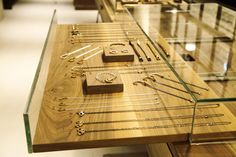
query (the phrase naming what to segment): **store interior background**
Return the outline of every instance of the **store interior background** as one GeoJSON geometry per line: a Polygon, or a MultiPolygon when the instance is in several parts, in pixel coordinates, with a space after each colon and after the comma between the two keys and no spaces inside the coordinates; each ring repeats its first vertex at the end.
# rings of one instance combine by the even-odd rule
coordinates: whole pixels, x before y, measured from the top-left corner
{"type": "Polygon", "coordinates": [[[40,157],[96,157],[109,156],[109,154],[118,154],[122,151],[122,156],[128,155],[127,156],[138,154],[142,156],[146,156],[145,150],[145,146],[122,147],[80,150],[43,153],[35,154],[28,154],[24,127],[23,114],[27,101],[34,76],[46,37],[50,22],[51,17],[54,9],[58,10],[59,23],[95,23],[98,11],[94,10],[90,11],[86,10],[75,10],[73,4],[73,0],[19,0],[16,2],[11,10],[3,10],[2,4],[2,0],[0,0],[0,77],[0,139],[0,157],[25,157],[29,156],[40,157]]]}

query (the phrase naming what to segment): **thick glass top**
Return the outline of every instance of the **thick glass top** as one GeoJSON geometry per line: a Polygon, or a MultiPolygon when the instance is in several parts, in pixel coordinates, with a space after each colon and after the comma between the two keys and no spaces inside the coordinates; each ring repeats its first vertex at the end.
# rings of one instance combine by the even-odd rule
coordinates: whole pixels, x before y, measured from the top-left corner
{"type": "MultiPolygon", "coordinates": [[[[128,9],[131,14],[146,34],[150,37],[153,42],[162,47],[163,51],[172,49],[175,54],[179,54],[181,57],[201,78],[203,80],[213,89],[217,96],[207,95],[199,96],[192,94],[198,102],[207,101],[232,101],[236,100],[236,44],[235,40],[236,24],[236,12],[234,11],[214,3],[204,3],[206,4],[172,5],[138,5],[128,9]],[[163,39],[165,44],[159,38],[163,39]]],[[[182,71],[176,71],[184,83],[190,80],[189,79],[195,76],[190,73],[185,73],[182,71]]],[[[167,60],[172,66],[174,57],[170,55],[169,57],[165,56],[167,60]]],[[[193,83],[195,83],[193,78],[193,83]]]]}

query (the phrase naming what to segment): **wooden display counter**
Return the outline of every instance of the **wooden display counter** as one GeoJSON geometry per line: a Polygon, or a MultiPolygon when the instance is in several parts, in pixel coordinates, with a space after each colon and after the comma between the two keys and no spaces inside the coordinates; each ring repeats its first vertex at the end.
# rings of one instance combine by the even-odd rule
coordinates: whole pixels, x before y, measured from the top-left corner
{"type": "MultiPolygon", "coordinates": [[[[181,157],[199,155],[206,157],[221,155],[217,152],[227,152],[223,154],[235,156],[236,152],[233,144],[190,146],[187,142],[191,133],[193,138],[210,138],[215,141],[222,137],[231,137],[235,135],[235,108],[227,108],[224,104],[216,103],[197,105],[195,119],[194,130],[192,126],[195,101],[169,66],[163,57],[168,53],[168,61],[183,80],[188,83],[188,88],[197,99],[212,98],[218,98],[214,91],[193,71],[190,65],[183,60],[160,34],[155,36],[160,46],[155,45],[147,39],[143,32],[128,14],[124,12],[114,12],[108,5],[102,6],[109,1],[97,0],[103,20],[115,23],[110,23],[75,25],[55,25],[54,37],[48,39],[47,48],[42,61],[42,69],[39,73],[39,77],[31,103],[34,107],[29,108],[32,143],[32,151],[37,152],[115,146],[138,144],[147,144],[150,157],[167,156],[181,157]],[[116,55],[118,46],[129,45],[134,49],[134,61],[124,62],[103,62],[104,51],[111,47],[110,55],[116,55]],[[119,77],[122,83],[122,90],[116,91],[107,89],[113,93],[95,94],[88,94],[86,83],[87,77],[94,82],[100,85],[106,85],[112,88],[111,83],[119,77]],[[68,53],[70,57],[62,57],[68,53]],[[108,10],[112,13],[107,14],[108,10]],[[135,52],[136,48],[139,55],[135,52]]],[[[96,93],[102,91],[99,86],[92,89],[96,93]]]]}
{"type": "MultiPolygon", "coordinates": [[[[42,64],[45,74],[48,73],[43,80],[45,84],[42,94],[42,102],[36,94],[31,101],[41,106],[37,121],[37,125],[31,130],[35,130],[32,143],[34,152],[88,148],[125,145],[140,144],[146,144],[158,142],[168,142],[187,141],[188,137],[191,132],[193,109],[195,104],[192,98],[173,73],[161,56],[157,59],[154,54],[158,55],[157,51],[135,23],[125,23],[123,24],[117,23],[102,24],[76,25],[56,25],[55,37],[53,38],[54,42],[50,43],[50,51],[45,51],[45,57],[42,64]],[[109,47],[115,44],[114,50],[123,43],[128,44],[133,41],[142,61],[135,55],[134,61],[130,62],[119,62],[105,63],[102,59],[102,54],[105,47],[109,47]],[[86,80],[85,73],[94,73],[94,80],[108,85],[110,84],[117,74],[119,74],[124,85],[124,90],[117,93],[101,94],[87,94],[84,84],[86,80]],[[165,79],[158,77],[161,75],[169,79],[165,79]],[[72,54],[75,50],[80,51],[75,54],[72,54]],[[103,82],[103,73],[105,78],[103,82]]],[[[222,134],[230,132],[234,133],[236,129],[235,118],[227,108],[220,104],[210,104],[198,105],[196,112],[196,117],[197,121],[194,125],[198,132],[194,135],[198,137],[207,136],[215,136],[215,132],[222,134]]],[[[176,71],[184,73],[191,73],[194,79],[187,79],[196,86],[188,86],[198,97],[216,96],[212,90],[197,76],[179,56],[170,51],[176,71]]],[[[36,87],[35,93],[40,92],[36,87]]]]}

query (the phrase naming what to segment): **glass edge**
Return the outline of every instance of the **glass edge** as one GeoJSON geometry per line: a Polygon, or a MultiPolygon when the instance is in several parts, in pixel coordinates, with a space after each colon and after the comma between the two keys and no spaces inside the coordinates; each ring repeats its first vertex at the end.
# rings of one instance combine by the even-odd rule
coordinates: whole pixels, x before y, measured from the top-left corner
{"type": "Polygon", "coordinates": [[[42,61],[43,58],[45,53],[45,49],[46,49],[49,36],[49,35],[51,31],[52,24],[56,14],[56,10],[54,9],[52,17],[50,23],[49,27],[49,31],[47,32],[47,36],[45,41],[44,44],[42,51],[42,53],[40,57],[39,63],[37,67],[33,82],[31,86],[30,93],[28,97],[28,102],[27,100],[26,106],[24,112],[25,113],[27,113],[29,109],[31,100],[36,86],[38,80],[39,74],[41,69],[42,61]]]}
{"type": "Polygon", "coordinates": [[[236,98],[232,97],[233,98],[214,98],[200,99],[197,100],[198,103],[206,103],[209,102],[207,103],[216,102],[222,102],[220,103],[229,102],[236,102],[236,98]]]}
{"type": "Polygon", "coordinates": [[[42,62],[42,60],[44,56],[46,47],[47,47],[47,44],[50,32],[51,32],[52,25],[56,15],[56,9],[54,9],[51,20],[49,25],[49,29],[47,33],[47,36],[45,41],[44,44],[40,58],[36,71],[34,78],[34,79],[31,86],[29,95],[27,101],[26,106],[24,110],[23,116],[25,128],[26,139],[27,143],[28,153],[33,153],[32,140],[30,128],[29,116],[28,113],[30,106],[33,95],[38,79],[41,68],[42,62]]]}
{"type": "Polygon", "coordinates": [[[30,129],[29,118],[27,113],[24,113],[23,115],[25,128],[25,132],[27,145],[28,153],[33,153],[32,141],[30,129]]]}

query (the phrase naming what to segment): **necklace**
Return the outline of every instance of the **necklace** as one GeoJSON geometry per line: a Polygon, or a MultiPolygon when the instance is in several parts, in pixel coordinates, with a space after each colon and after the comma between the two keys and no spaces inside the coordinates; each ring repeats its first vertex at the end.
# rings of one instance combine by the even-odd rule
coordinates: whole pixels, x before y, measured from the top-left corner
{"type": "Polygon", "coordinates": [[[109,105],[107,106],[91,107],[87,107],[73,108],[69,108],[57,107],[59,108],[54,107],[53,109],[59,111],[59,112],[66,111],[71,111],[85,109],[96,109],[107,108],[122,107],[126,107],[141,106],[145,106],[143,107],[153,105],[158,105],[161,103],[157,102],[153,102],[149,103],[135,104],[130,105],[124,104],[126,105],[111,105],[113,106],[109,105]]]}
{"type": "MultiPolygon", "coordinates": [[[[92,112],[86,111],[81,111],[75,113],[80,117],[83,117],[84,115],[95,114],[101,114],[118,113],[133,112],[137,112],[154,111],[159,111],[176,110],[187,109],[191,109],[195,107],[195,105],[187,105],[189,106],[184,105],[182,106],[178,106],[162,107],[156,108],[155,106],[155,108],[139,109],[122,110],[118,110],[104,111],[93,111],[95,112],[91,111],[92,112]]],[[[208,105],[201,105],[201,107],[198,106],[198,109],[213,108],[219,107],[219,104],[212,104],[208,105]]]]}
{"type": "MultiPolygon", "coordinates": [[[[85,134],[86,133],[93,133],[104,132],[119,131],[136,130],[151,129],[155,129],[168,128],[185,127],[194,125],[191,123],[181,123],[183,124],[178,124],[162,125],[157,125],[145,127],[135,127],[119,128],[103,129],[96,129],[90,130],[86,130],[80,127],[76,129],[77,131],[77,135],[81,136],[85,134]]],[[[195,127],[212,126],[210,127],[214,126],[225,125],[230,125],[231,123],[232,122],[224,121],[222,122],[214,122],[202,123],[198,123],[194,124],[195,127]]]]}
{"type": "Polygon", "coordinates": [[[144,121],[159,121],[168,120],[185,119],[189,119],[193,118],[198,119],[205,119],[217,117],[221,117],[225,115],[223,114],[206,114],[202,115],[198,115],[194,117],[192,116],[194,115],[180,115],[164,117],[155,118],[151,118],[135,119],[118,120],[99,121],[91,122],[85,122],[81,120],[76,122],[75,125],[76,129],[77,128],[81,127],[85,125],[102,124],[117,123],[136,122],[139,121],[139,122],[144,121]]]}
{"type": "Polygon", "coordinates": [[[179,98],[183,100],[184,100],[188,101],[192,103],[195,102],[191,100],[181,96],[174,94],[171,93],[163,90],[161,89],[159,89],[151,85],[146,82],[142,81],[137,81],[133,82],[133,85],[137,85],[140,84],[144,86],[148,87],[160,92],[173,96],[177,98],[179,98]]]}
{"type": "MultiPolygon", "coordinates": [[[[82,68],[78,66],[75,66],[71,68],[72,73],[76,75],[76,74],[80,76],[84,76],[85,72],[103,71],[106,70],[119,70],[120,72],[120,74],[137,73],[150,72],[163,71],[160,69],[165,69],[165,71],[170,70],[166,65],[153,65],[149,66],[142,66],[126,67],[112,67],[96,68],[82,68]]],[[[176,65],[175,68],[186,68],[186,66],[182,66],[180,63],[180,65],[176,65]]]]}
{"type": "Polygon", "coordinates": [[[96,96],[98,95],[93,96],[77,97],[67,97],[57,98],[56,100],[60,101],[73,100],[85,100],[87,98],[90,100],[96,100],[109,99],[113,99],[128,98],[139,97],[137,98],[151,96],[156,96],[154,95],[158,96],[158,94],[156,93],[146,93],[144,94],[137,94],[121,95],[110,95],[112,94],[102,95],[106,98],[104,98],[100,96],[96,96]]]}
{"type": "MultiPolygon", "coordinates": [[[[130,70],[132,69],[121,71],[120,69],[119,74],[144,74],[144,73],[146,74],[158,72],[166,72],[170,70],[170,69],[166,67],[167,68],[161,68],[163,69],[157,68],[159,69],[155,68],[152,70],[153,69],[148,70],[150,69],[145,70],[147,69],[135,70],[130,70]]],[[[78,72],[72,72],[71,74],[71,78],[76,78],[77,76],[81,77],[85,76],[85,71],[79,71],[81,72],[76,71],[78,72]]],[[[178,66],[180,67],[175,67],[175,69],[183,69],[187,67],[185,66],[178,66]]],[[[98,71],[100,70],[95,70],[98,71]]]]}
{"type": "Polygon", "coordinates": [[[71,103],[67,104],[69,103],[60,102],[59,105],[60,106],[70,106],[85,105],[96,105],[100,103],[106,104],[110,104],[116,100],[116,101],[114,102],[119,103],[124,103],[135,102],[150,101],[150,100],[153,101],[159,100],[159,98],[154,97],[148,98],[144,97],[146,98],[137,98],[133,100],[132,100],[133,98],[130,99],[129,97],[129,100],[117,100],[115,98],[113,99],[112,97],[112,101],[105,101],[104,103],[104,100],[107,100],[105,99],[89,99],[89,102],[76,102],[75,104],[71,103]],[[90,102],[92,101],[90,100],[96,100],[94,101],[90,102]],[[103,100],[103,101],[99,101],[99,100],[103,100]]]}
{"type": "MultiPolygon", "coordinates": [[[[154,73],[150,75],[152,76],[154,76],[152,75],[157,76],[163,79],[176,83],[181,84],[181,83],[175,80],[171,79],[168,78],[158,73],[154,73]]],[[[186,82],[183,83],[190,85],[191,86],[193,86],[200,89],[208,91],[210,90],[207,88],[201,87],[201,86],[186,82]]]]}
{"type": "MultiPolygon", "coordinates": [[[[161,82],[159,82],[152,76],[148,76],[142,79],[145,81],[148,80],[148,79],[157,84],[158,84],[171,88],[182,92],[190,94],[188,92],[188,91],[183,90],[169,85],[161,82]]],[[[190,90],[192,93],[199,95],[202,95],[198,92],[192,91],[190,90]]]]}

